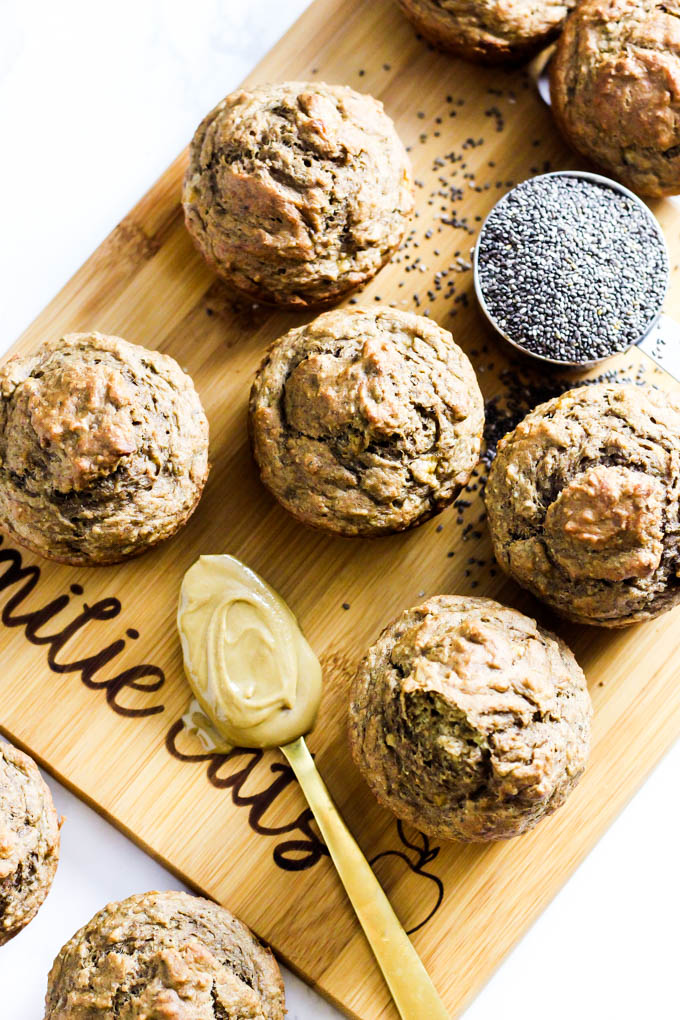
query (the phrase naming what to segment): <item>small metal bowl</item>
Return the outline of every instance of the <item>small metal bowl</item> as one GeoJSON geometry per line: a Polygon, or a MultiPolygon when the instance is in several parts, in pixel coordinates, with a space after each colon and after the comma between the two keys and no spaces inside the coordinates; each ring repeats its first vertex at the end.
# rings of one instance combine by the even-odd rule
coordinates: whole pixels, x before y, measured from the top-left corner
{"type": "Polygon", "coordinates": [[[485,317],[496,333],[516,349],[535,360],[564,370],[573,368],[586,369],[594,367],[636,345],[657,364],[676,378],[680,378],[680,326],[666,316],[661,315],[662,304],[668,292],[669,274],[669,262],[667,246],[659,222],[643,201],[631,191],[619,183],[601,175],[583,171],[558,171],[535,176],[532,180],[553,177],[576,177],[610,188],[626,196],[643,210],[656,230],[666,254],[667,271],[663,297],[659,302],[657,311],[640,337],[621,351],[591,360],[577,361],[554,359],[530,350],[508,336],[494,318],[486,302],[480,278],[479,263],[479,247],[489,218],[498,206],[505,202],[515,189],[510,189],[494,206],[483,222],[474,249],[473,262],[474,288],[478,303],[485,317]],[[671,361],[678,361],[677,367],[672,367],[671,361]],[[672,346],[667,343],[669,339],[673,340],[672,346]]]}

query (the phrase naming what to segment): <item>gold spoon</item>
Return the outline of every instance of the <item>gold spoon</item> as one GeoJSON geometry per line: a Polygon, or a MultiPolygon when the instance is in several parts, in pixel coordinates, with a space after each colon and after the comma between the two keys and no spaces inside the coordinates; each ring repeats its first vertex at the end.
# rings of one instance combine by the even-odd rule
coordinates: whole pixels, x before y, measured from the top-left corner
{"type": "Polygon", "coordinates": [[[264,747],[279,746],[293,770],[321,831],[330,855],[381,970],[402,1020],[451,1020],[417,952],[400,923],[364,855],[342,819],[314,763],[303,736],[313,728],[321,695],[321,668],[288,606],[258,575],[230,556],[202,556],[185,575],[180,595],[178,621],[186,672],[200,709],[190,717],[197,728],[212,729],[231,746],[264,747]]]}

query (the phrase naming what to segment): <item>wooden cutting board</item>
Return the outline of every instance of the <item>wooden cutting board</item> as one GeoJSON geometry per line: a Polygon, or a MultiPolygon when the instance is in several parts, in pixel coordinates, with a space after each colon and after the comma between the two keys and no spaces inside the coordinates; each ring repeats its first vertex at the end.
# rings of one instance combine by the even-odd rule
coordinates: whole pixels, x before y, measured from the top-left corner
{"type": "MultiPolygon", "coordinates": [[[[201,552],[230,552],[254,567],[289,601],[325,666],[325,697],[310,746],[340,808],[389,893],[452,1014],[459,1013],[593,845],[680,731],[678,613],[619,632],[560,625],[494,569],[476,478],[460,506],[409,534],[371,541],[334,539],[303,529],[274,504],[258,482],[246,441],[245,412],[251,377],[268,343],[305,317],[236,304],[195,253],[183,225],[178,193],[187,155],[182,154],[20,339],[14,350],[29,351],[45,338],[73,330],[102,329],[172,354],[194,378],[210,419],[213,470],[200,508],[178,537],[129,565],[92,569],[60,567],[19,549],[5,536],[0,547],[1,650],[0,717],[3,731],[184,880],[237,912],[288,964],[353,1017],[376,1020],[397,1015],[289,771],[278,752],[235,751],[228,757],[206,755],[181,726],[189,697],[173,620],[181,576],[201,552]],[[588,772],[564,809],[526,837],[488,847],[447,844],[402,827],[377,806],[349,759],[345,734],[347,682],[358,659],[386,622],[423,596],[441,592],[486,594],[538,615],[568,639],[589,678],[595,706],[594,747],[588,772]]],[[[346,83],[381,97],[411,150],[418,186],[413,232],[404,250],[358,298],[371,307],[380,301],[425,311],[450,328],[474,361],[487,400],[507,401],[508,386],[531,402],[538,396],[524,366],[510,365],[473,306],[469,253],[481,218],[511,183],[545,169],[574,166],[527,75],[478,68],[435,53],[418,40],[390,0],[318,0],[248,79],[316,78],[346,83]]],[[[655,203],[675,261],[680,252],[678,212],[670,202],[655,203]]],[[[636,370],[638,355],[618,359],[619,368],[636,370]]]]}

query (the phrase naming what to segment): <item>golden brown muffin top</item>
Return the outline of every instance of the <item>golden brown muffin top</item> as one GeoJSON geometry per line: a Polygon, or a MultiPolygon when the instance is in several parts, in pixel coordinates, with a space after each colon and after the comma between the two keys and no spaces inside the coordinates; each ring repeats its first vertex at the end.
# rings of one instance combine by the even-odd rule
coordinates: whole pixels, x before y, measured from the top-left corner
{"type": "Polygon", "coordinates": [[[662,612],[680,599],[680,554],[678,505],[680,468],[680,406],[677,399],[653,388],[631,384],[599,384],[573,389],[536,408],[510,433],[501,440],[486,486],[486,504],[497,559],[518,581],[563,614],[584,621],[618,626],[662,612]]]}
{"type": "Polygon", "coordinates": [[[430,40],[467,58],[501,62],[506,59],[526,57],[546,43],[556,32],[577,0],[399,0],[401,7],[430,40]]]}
{"type": "Polygon", "coordinates": [[[472,367],[449,333],[427,318],[386,308],[377,310],[339,310],[323,314],[308,325],[292,330],[274,344],[256,376],[251,394],[250,419],[254,451],[265,483],[289,511],[308,524],[345,534],[377,534],[413,526],[449,502],[468,479],[478,459],[483,425],[483,402],[472,367]]]}
{"type": "Polygon", "coordinates": [[[47,895],[56,871],[59,857],[59,824],[50,792],[33,760],[15,747],[0,740],[0,946],[16,934],[33,918],[47,895]]]}
{"type": "Polygon", "coordinates": [[[193,383],[172,358],[118,338],[97,333],[74,333],[43,343],[33,354],[11,357],[0,369],[0,521],[22,542],[49,556],[69,562],[111,562],[125,557],[171,534],[194,509],[207,476],[208,423],[193,383]]]}
{"type": "Polygon", "coordinates": [[[200,251],[217,272],[255,299],[293,307],[311,306],[332,301],[374,275],[400,242],[414,204],[409,158],[381,102],[346,87],[320,83],[287,82],[238,91],[226,97],[200,124],[190,146],[190,162],[184,179],[183,200],[187,225],[200,251]]]}
{"type": "Polygon", "coordinates": [[[642,194],[656,196],[680,192],[680,4],[673,2],[661,4],[652,0],[583,0],[568,20],[559,41],[552,68],[551,93],[554,112],[566,136],[577,149],[642,194]]]}
{"type": "Polygon", "coordinates": [[[386,628],[359,668],[350,694],[350,730],[354,757],[378,799],[401,818],[434,835],[463,840],[505,839],[525,831],[561,804],[583,770],[588,751],[591,708],[584,676],[566,645],[523,614],[488,599],[458,596],[436,596],[409,610],[386,628]]]}
{"type": "Polygon", "coordinates": [[[213,902],[181,892],[148,892],[105,907],[62,948],[54,963],[48,979],[45,1020],[213,1020],[217,1017],[237,1017],[241,1020],[283,1020],[285,1013],[283,985],[279,969],[270,951],[261,946],[242,922],[213,902]]]}

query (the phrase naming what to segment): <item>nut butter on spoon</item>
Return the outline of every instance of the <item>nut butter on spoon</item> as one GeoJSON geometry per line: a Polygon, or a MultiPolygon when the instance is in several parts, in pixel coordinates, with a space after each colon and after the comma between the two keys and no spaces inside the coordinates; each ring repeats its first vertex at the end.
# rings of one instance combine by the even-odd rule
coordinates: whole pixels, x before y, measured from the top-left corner
{"type": "Polygon", "coordinates": [[[316,819],[332,859],[380,967],[402,1020],[449,1020],[449,1016],[422,963],[363,854],[337,810],[307,748],[303,735],[312,730],[320,702],[322,682],[320,665],[286,603],[259,576],[235,558],[225,555],[204,555],[186,572],[181,587],[177,620],[183,650],[185,670],[198,704],[192,707],[192,721],[210,740],[233,746],[267,748],[279,746],[292,767],[316,819]]]}

